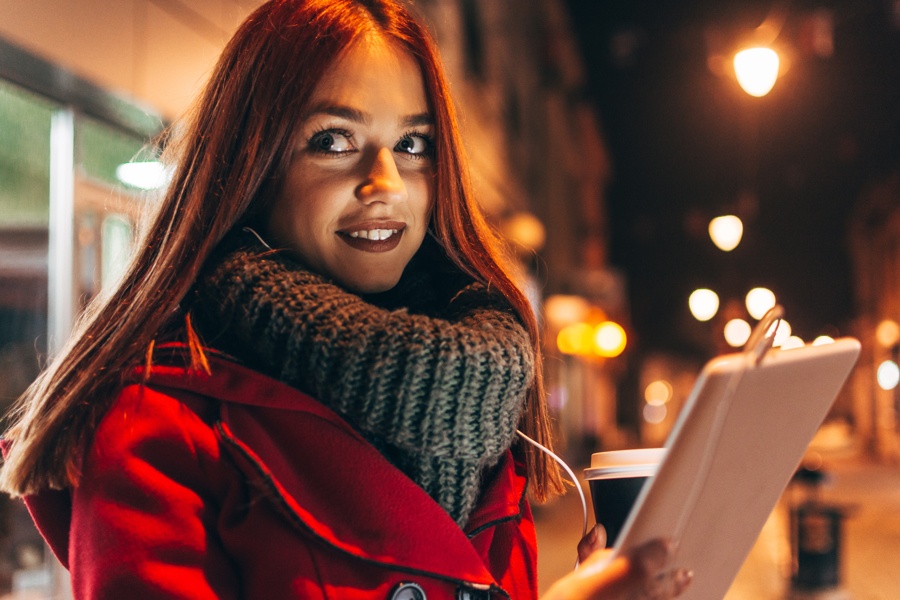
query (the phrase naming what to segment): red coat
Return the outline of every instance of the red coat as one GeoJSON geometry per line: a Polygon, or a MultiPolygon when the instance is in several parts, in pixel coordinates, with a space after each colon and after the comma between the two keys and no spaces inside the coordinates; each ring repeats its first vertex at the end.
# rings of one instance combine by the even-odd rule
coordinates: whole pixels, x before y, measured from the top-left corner
{"type": "Polygon", "coordinates": [[[261,599],[362,599],[435,600],[441,598],[536,598],[536,543],[523,466],[507,452],[463,531],[436,503],[336,414],[299,391],[224,359],[211,356],[212,377],[175,367],[154,366],[147,384],[125,387],[103,420],[84,462],[82,482],[72,491],[48,492],[25,499],[39,528],[62,563],[70,569],[76,599],[261,599]]]}

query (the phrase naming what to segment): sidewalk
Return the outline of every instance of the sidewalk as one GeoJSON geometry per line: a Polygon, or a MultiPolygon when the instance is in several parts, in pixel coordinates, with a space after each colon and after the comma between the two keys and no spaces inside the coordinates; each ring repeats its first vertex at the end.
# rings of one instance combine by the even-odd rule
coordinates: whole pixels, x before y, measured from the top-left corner
{"type": "MultiPolygon", "coordinates": [[[[842,559],[842,597],[857,600],[900,600],[900,466],[879,464],[856,453],[823,452],[823,469],[831,478],[822,491],[821,498],[826,502],[854,507],[844,524],[842,559]]],[[[785,600],[790,598],[791,554],[789,536],[789,493],[785,495],[770,517],[725,600],[785,600]]],[[[564,497],[534,510],[539,548],[539,584],[541,594],[557,579],[571,570],[574,564],[576,543],[581,537],[582,511],[577,491],[573,489],[564,497]]],[[[589,509],[589,526],[594,523],[588,490],[584,487],[589,509]]],[[[835,595],[823,596],[815,600],[831,600],[835,595]]]]}

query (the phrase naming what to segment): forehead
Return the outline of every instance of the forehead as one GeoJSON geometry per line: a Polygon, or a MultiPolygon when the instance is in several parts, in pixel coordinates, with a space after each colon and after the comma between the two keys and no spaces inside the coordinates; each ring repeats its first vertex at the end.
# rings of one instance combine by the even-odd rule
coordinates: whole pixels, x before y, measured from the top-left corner
{"type": "Polygon", "coordinates": [[[342,105],[368,112],[383,110],[393,110],[402,115],[428,112],[428,104],[421,69],[411,54],[394,42],[387,41],[379,36],[368,36],[356,42],[343,53],[326,72],[314,91],[310,102],[313,108],[330,105],[342,105]]]}

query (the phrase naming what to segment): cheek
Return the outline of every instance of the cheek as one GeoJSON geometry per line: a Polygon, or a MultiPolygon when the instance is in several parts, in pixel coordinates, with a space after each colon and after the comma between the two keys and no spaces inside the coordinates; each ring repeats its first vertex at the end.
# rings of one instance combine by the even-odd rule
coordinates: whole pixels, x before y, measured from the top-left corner
{"type": "Polygon", "coordinates": [[[435,190],[436,185],[433,176],[429,175],[415,179],[409,183],[409,195],[411,207],[417,217],[426,222],[430,221],[430,217],[434,206],[435,190]]]}
{"type": "Polygon", "coordinates": [[[337,211],[341,185],[335,178],[323,177],[319,174],[310,173],[309,169],[304,170],[298,169],[287,178],[274,207],[270,220],[273,227],[289,227],[307,231],[319,229],[332,220],[337,211]],[[281,218],[281,223],[275,222],[281,218]]]}

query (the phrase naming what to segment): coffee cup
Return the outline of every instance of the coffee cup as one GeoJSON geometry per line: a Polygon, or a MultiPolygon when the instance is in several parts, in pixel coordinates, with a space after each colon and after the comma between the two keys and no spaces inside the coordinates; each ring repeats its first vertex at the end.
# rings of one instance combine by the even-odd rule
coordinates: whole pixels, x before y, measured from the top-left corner
{"type": "Polygon", "coordinates": [[[607,547],[613,546],[644,484],[654,475],[666,452],[665,448],[650,448],[593,453],[590,468],[584,471],[585,480],[589,483],[596,522],[605,528],[607,536],[607,547]]]}

